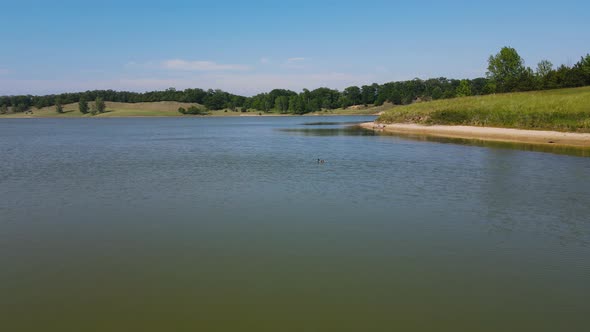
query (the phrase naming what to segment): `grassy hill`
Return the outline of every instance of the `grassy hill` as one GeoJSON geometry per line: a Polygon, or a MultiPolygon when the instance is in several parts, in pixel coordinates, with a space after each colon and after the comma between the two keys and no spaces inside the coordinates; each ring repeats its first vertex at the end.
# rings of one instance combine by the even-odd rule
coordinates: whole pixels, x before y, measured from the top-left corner
{"type": "MultiPolygon", "coordinates": [[[[130,103],[106,102],[106,112],[95,116],[94,117],[122,117],[147,116],[181,116],[181,114],[177,111],[179,107],[187,108],[192,105],[197,105],[195,104],[164,101],[164,102],[130,103]]],[[[81,114],[78,109],[78,103],[63,105],[64,113],[57,113],[54,106],[37,109],[32,109],[32,114],[26,114],[20,113],[3,115],[3,117],[44,117],[59,118],[82,117],[93,117],[89,114],[81,114]]]]}
{"type": "Polygon", "coordinates": [[[345,108],[341,108],[329,110],[324,110],[317,112],[307,113],[310,115],[375,115],[390,109],[393,105],[390,103],[386,103],[380,106],[366,105],[360,105],[352,106],[345,108]]]}
{"type": "MultiPolygon", "coordinates": [[[[79,112],[77,103],[63,105],[64,113],[57,113],[54,106],[37,109],[31,109],[32,113],[11,113],[0,116],[6,118],[63,118],[96,117],[104,118],[109,117],[179,117],[183,116],[190,117],[194,115],[183,115],[178,112],[179,107],[187,108],[193,105],[200,105],[192,103],[185,103],[169,101],[161,102],[126,103],[114,102],[105,102],[107,112],[93,116],[89,114],[85,115],[79,112]]],[[[372,106],[355,106],[344,109],[327,110],[319,112],[309,113],[309,115],[372,115],[390,108],[392,106],[387,104],[385,105],[376,107],[372,106]]],[[[261,114],[267,116],[286,115],[277,113],[263,113],[253,110],[245,113],[239,112],[233,112],[229,110],[217,110],[215,111],[209,111],[210,116],[226,116],[257,115],[261,114]]]]}
{"type": "Polygon", "coordinates": [[[380,116],[378,121],[384,123],[412,123],[430,125],[438,124],[443,125],[461,125],[499,127],[526,129],[538,129],[575,132],[590,132],[590,87],[502,94],[458,98],[417,103],[405,106],[397,106],[387,111],[380,116]]]}

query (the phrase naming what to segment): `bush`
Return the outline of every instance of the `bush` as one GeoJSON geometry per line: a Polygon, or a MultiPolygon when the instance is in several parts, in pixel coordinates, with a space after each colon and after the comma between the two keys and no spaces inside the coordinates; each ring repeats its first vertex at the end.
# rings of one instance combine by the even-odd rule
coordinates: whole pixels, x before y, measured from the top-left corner
{"type": "Polygon", "coordinates": [[[89,108],[88,103],[85,98],[81,97],[79,101],[79,110],[82,114],[86,114],[89,112],[89,108]]]}
{"type": "Polygon", "coordinates": [[[12,111],[15,113],[17,113],[28,112],[30,108],[29,106],[23,103],[19,103],[18,105],[12,107],[12,111]]]}
{"type": "Polygon", "coordinates": [[[93,105],[92,105],[90,113],[93,115],[96,115],[105,112],[106,107],[105,103],[103,99],[99,97],[97,97],[93,105]]]}
{"type": "Polygon", "coordinates": [[[196,115],[208,115],[208,113],[206,109],[202,107],[195,106],[191,106],[187,109],[185,109],[182,107],[179,108],[178,111],[183,114],[196,115]]]}

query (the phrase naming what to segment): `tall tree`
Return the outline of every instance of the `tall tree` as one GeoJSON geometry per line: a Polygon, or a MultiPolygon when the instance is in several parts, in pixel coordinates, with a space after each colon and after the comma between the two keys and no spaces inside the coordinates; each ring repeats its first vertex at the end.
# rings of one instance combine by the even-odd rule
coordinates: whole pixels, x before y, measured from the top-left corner
{"type": "Polygon", "coordinates": [[[394,104],[397,105],[401,105],[402,103],[402,96],[399,90],[397,89],[393,89],[395,90],[392,90],[389,97],[389,101],[394,104]]]}
{"type": "Polygon", "coordinates": [[[30,110],[30,106],[28,104],[24,103],[20,103],[15,106],[12,107],[14,113],[28,112],[30,110]]]}
{"type": "Polygon", "coordinates": [[[586,84],[590,84],[590,54],[589,54],[584,57],[582,57],[580,61],[574,67],[578,68],[585,81],[584,83],[586,84]]]}
{"type": "Polygon", "coordinates": [[[282,113],[284,113],[288,111],[289,107],[289,97],[285,96],[280,96],[275,99],[275,108],[279,110],[282,113]]]}
{"type": "Polygon", "coordinates": [[[362,103],[366,105],[374,103],[377,91],[377,87],[375,85],[367,86],[369,85],[365,85],[361,87],[361,93],[362,103]]]}
{"type": "Polygon", "coordinates": [[[361,89],[356,86],[352,86],[347,88],[343,91],[344,101],[347,104],[342,106],[345,106],[358,105],[362,103],[362,98],[361,89]]]}
{"type": "Polygon", "coordinates": [[[456,96],[459,97],[471,96],[472,95],[472,91],[468,80],[461,80],[460,85],[457,87],[456,92],[456,96]]]}
{"type": "Polygon", "coordinates": [[[99,113],[103,113],[105,111],[106,107],[106,105],[103,99],[99,97],[95,100],[95,102],[97,110],[99,113]]]}
{"type": "Polygon", "coordinates": [[[92,106],[91,110],[91,114],[94,115],[102,113],[105,111],[106,107],[104,100],[100,97],[97,97],[95,100],[94,104],[92,106]]]}
{"type": "Polygon", "coordinates": [[[80,97],[78,105],[79,106],[79,110],[82,114],[86,114],[89,112],[89,108],[88,103],[85,97],[83,96],[81,97],[80,97]]]}
{"type": "Polygon", "coordinates": [[[204,100],[204,106],[211,110],[220,110],[226,107],[227,101],[228,103],[228,98],[229,94],[224,92],[221,90],[211,90],[211,89],[207,91],[207,95],[204,100]]]}
{"type": "Polygon", "coordinates": [[[488,69],[487,76],[496,83],[496,89],[500,92],[507,92],[514,91],[518,84],[519,79],[526,69],[523,60],[515,49],[510,47],[503,47],[498,54],[490,56],[488,60],[488,69]]]}
{"type": "Polygon", "coordinates": [[[59,97],[57,97],[55,101],[55,109],[57,113],[64,113],[63,106],[59,97]]]}
{"type": "Polygon", "coordinates": [[[548,60],[542,60],[537,64],[536,75],[541,78],[545,78],[553,69],[553,64],[548,60]]]}

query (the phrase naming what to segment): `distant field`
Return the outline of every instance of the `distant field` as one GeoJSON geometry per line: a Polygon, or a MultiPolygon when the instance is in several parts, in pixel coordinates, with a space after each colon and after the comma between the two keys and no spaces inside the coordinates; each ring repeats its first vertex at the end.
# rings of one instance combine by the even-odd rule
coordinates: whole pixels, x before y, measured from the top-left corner
{"type": "Polygon", "coordinates": [[[412,123],[430,125],[461,125],[553,130],[575,132],[590,132],[590,87],[504,94],[458,98],[418,103],[412,105],[393,107],[379,117],[378,121],[385,123],[412,123]]]}
{"type": "Polygon", "coordinates": [[[106,112],[93,116],[89,114],[85,115],[79,112],[77,103],[63,105],[64,113],[57,113],[54,106],[37,109],[32,109],[33,114],[25,114],[21,113],[2,115],[4,117],[46,117],[57,118],[80,117],[116,117],[155,116],[182,116],[177,111],[180,106],[186,108],[194,104],[189,103],[169,102],[130,103],[106,102],[106,112]]]}
{"type": "Polygon", "coordinates": [[[374,115],[387,110],[391,109],[392,105],[393,104],[387,103],[380,106],[374,106],[370,105],[366,106],[362,105],[352,106],[345,109],[341,108],[330,110],[323,110],[319,112],[308,113],[311,115],[374,115]]]}
{"type": "MultiPolygon", "coordinates": [[[[89,114],[85,115],[79,112],[77,103],[63,105],[64,113],[57,113],[54,106],[38,109],[32,108],[32,114],[17,113],[2,115],[0,117],[9,118],[63,118],[96,117],[104,118],[109,117],[192,117],[195,115],[183,115],[178,112],[179,107],[187,108],[194,105],[199,105],[192,103],[184,103],[168,101],[162,102],[127,103],[111,102],[106,102],[106,112],[93,116],[89,114]]],[[[377,107],[369,106],[355,106],[344,109],[327,110],[319,112],[309,113],[309,115],[371,115],[390,108],[390,104],[377,107]]],[[[266,116],[291,115],[289,114],[280,114],[275,112],[267,113],[262,113],[258,111],[252,110],[248,112],[233,112],[230,110],[209,111],[209,116],[256,116],[260,114],[266,116]]]]}

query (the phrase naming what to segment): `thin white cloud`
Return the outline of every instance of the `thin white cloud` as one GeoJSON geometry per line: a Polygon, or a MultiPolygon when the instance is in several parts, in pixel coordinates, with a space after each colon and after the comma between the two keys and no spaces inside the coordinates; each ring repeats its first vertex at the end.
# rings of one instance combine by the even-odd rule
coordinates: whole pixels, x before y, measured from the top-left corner
{"type": "Polygon", "coordinates": [[[129,61],[124,66],[125,69],[139,70],[144,69],[157,69],[163,67],[163,65],[161,62],[149,61],[145,62],[129,61]]]}
{"type": "Polygon", "coordinates": [[[215,62],[209,61],[190,61],[179,59],[170,59],[162,62],[162,67],[166,69],[186,71],[243,71],[251,69],[249,66],[237,64],[219,64],[215,62]]]}
{"type": "Polygon", "coordinates": [[[303,57],[291,57],[286,60],[282,65],[283,68],[292,69],[305,69],[306,67],[307,59],[303,57]]]}
{"type": "Polygon", "coordinates": [[[270,61],[270,58],[266,57],[263,57],[258,61],[262,64],[266,64],[270,63],[271,59],[270,61]]]}
{"type": "Polygon", "coordinates": [[[305,61],[306,59],[303,57],[291,57],[293,58],[288,58],[287,61],[289,63],[305,61]]]}
{"type": "Polygon", "coordinates": [[[127,89],[137,91],[144,91],[176,87],[177,89],[194,88],[206,89],[210,88],[219,89],[233,93],[244,95],[252,95],[263,92],[267,92],[273,89],[288,89],[300,92],[303,88],[313,89],[323,87],[342,89],[349,86],[369,84],[375,82],[377,78],[373,75],[357,75],[344,73],[328,72],[329,73],[305,74],[272,74],[250,73],[210,73],[191,78],[135,78],[123,79],[108,84],[118,85],[122,89],[127,89]]]}
{"type": "Polygon", "coordinates": [[[0,68],[0,75],[7,74],[10,72],[8,69],[0,68]]]}

